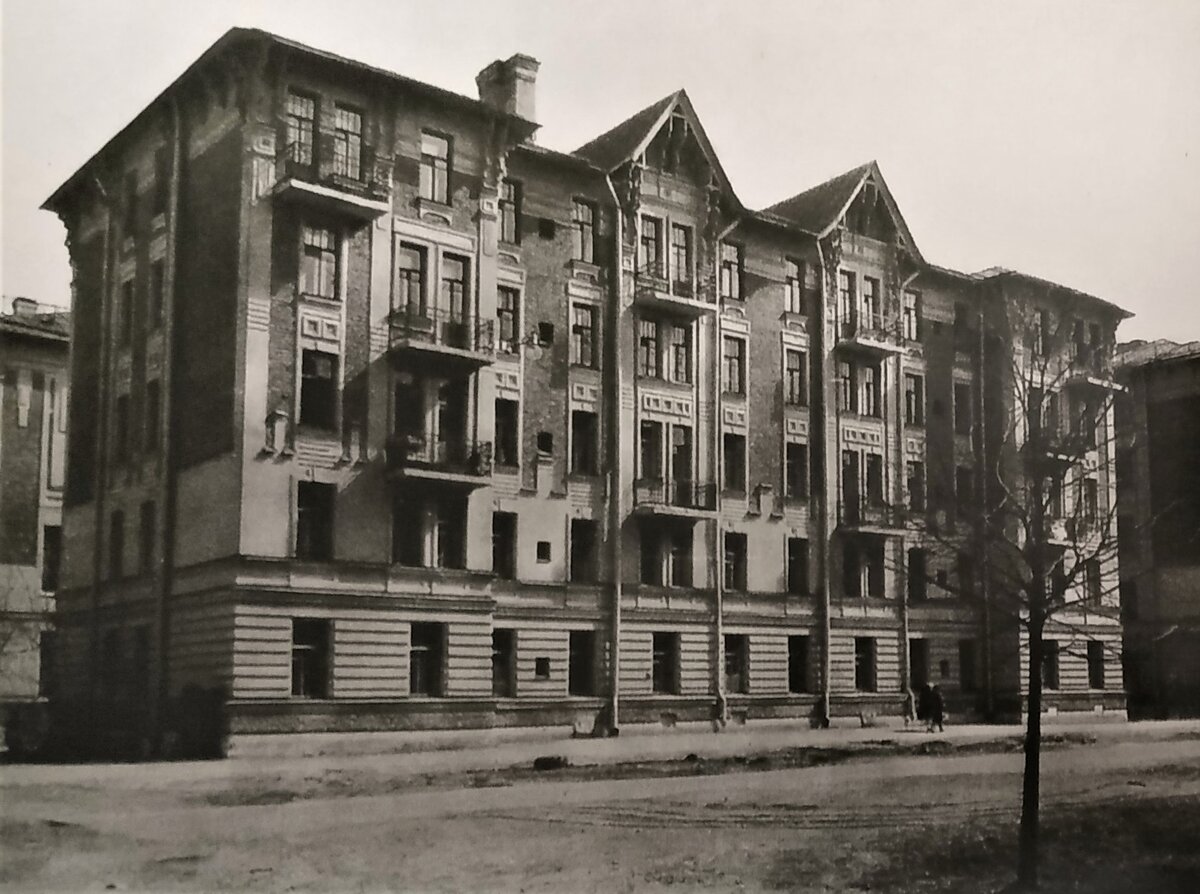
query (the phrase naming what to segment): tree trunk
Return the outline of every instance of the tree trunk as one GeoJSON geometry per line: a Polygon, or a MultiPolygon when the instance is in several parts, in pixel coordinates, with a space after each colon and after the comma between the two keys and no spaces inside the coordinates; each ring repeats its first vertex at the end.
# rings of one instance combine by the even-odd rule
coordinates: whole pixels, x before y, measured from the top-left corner
{"type": "Polygon", "coordinates": [[[1029,662],[1029,679],[1027,703],[1027,727],[1024,748],[1024,762],[1022,804],[1019,834],[1018,865],[1018,882],[1022,889],[1029,890],[1038,887],[1040,775],[1043,631],[1043,621],[1033,618],[1030,623],[1029,662]]]}

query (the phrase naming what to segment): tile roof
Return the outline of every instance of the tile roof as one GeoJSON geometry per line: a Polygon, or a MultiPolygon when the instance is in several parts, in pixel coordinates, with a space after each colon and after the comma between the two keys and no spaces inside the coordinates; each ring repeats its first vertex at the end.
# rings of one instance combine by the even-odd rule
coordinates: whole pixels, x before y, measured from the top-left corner
{"type": "Polygon", "coordinates": [[[601,135],[575,150],[572,154],[580,157],[606,172],[610,172],[628,160],[637,148],[648,135],[656,122],[679,97],[682,91],[676,91],[641,110],[601,135]]]}
{"type": "Polygon", "coordinates": [[[767,212],[786,219],[807,231],[820,233],[835,222],[874,163],[868,162],[767,208],[767,212]]]}

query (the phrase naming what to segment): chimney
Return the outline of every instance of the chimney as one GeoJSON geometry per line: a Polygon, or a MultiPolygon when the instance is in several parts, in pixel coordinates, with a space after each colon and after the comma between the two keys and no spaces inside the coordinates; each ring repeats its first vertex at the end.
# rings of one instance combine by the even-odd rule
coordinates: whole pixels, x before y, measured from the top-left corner
{"type": "Polygon", "coordinates": [[[536,123],[535,87],[537,74],[540,64],[535,58],[522,54],[515,54],[505,61],[496,60],[483,69],[476,78],[481,102],[497,110],[536,123]]]}
{"type": "Polygon", "coordinates": [[[38,304],[35,300],[25,297],[14,297],[12,301],[12,312],[15,316],[27,318],[36,316],[38,309],[38,304]]]}

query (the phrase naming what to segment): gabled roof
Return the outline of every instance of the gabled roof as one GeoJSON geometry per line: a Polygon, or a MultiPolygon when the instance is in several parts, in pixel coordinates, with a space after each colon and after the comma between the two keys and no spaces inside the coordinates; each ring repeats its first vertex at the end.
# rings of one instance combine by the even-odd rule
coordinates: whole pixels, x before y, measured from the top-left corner
{"type": "Polygon", "coordinates": [[[895,202],[876,162],[872,160],[774,205],[767,208],[766,212],[785,218],[801,228],[823,237],[835,228],[868,179],[875,183],[904,242],[920,262],[924,260],[895,202]]]}
{"type": "Polygon", "coordinates": [[[685,90],[680,89],[641,110],[606,132],[580,147],[572,153],[608,173],[641,155],[672,113],[678,110],[683,114],[713,169],[723,192],[733,199],[739,209],[745,208],[738,199],[685,90]]]}

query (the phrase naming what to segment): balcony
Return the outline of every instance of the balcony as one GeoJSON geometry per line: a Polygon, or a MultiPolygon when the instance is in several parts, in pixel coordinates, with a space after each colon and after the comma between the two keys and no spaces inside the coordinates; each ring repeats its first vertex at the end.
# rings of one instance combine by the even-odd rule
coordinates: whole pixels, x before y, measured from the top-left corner
{"type": "Polygon", "coordinates": [[[1070,361],[1064,380],[1064,386],[1110,391],[1125,391],[1124,387],[1116,383],[1115,379],[1111,354],[1091,345],[1078,345],[1070,361]]]}
{"type": "Polygon", "coordinates": [[[492,472],[492,444],[487,442],[433,440],[422,434],[393,436],[386,445],[386,459],[389,476],[394,480],[433,485],[439,485],[468,490],[490,484],[492,472]]]}
{"type": "Polygon", "coordinates": [[[896,316],[877,312],[865,313],[860,310],[850,319],[839,322],[837,329],[837,344],[841,347],[863,351],[875,355],[881,355],[904,352],[905,346],[900,318],[896,316]]]}
{"type": "Polygon", "coordinates": [[[691,319],[716,311],[717,306],[715,301],[703,299],[695,283],[690,279],[676,279],[668,275],[662,264],[655,263],[641,267],[635,272],[635,283],[634,302],[638,307],[657,312],[661,312],[691,319]]]}
{"type": "Polygon", "coordinates": [[[482,320],[464,317],[446,310],[408,305],[392,311],[389,317],[390,345],[393,356],[399,362],[413,362],[434,365],[444,371],[469,373],[495,361],[495,320],[482,320]]]}
{"type": "Polygon", "coordinates": [[[864,533],[891,534],[904,531],[907,513],[904,507],[887,505],[864,498],[849,497],[838,502],[838,529],[845,531],[855,531],[864,533]]]}
{"type": "Polygon", "coordinates": [[[333,135],[320,133],[316,145],[300,142],[289,143],[277,157],[273,194],[281,200],[294,201],[313,209],[366,223],[390,211],[391,175],[391,161],[376,158],[373,146],[363,145],[360,159],[348,158],[337,153],[333,135]]]}
{"type": "Polygon", "coordinates": [[[693,518],[707,517],[716,511],[716,486],[711,484],[700,484],[686,480],[640,479],[634,482],[634,510],[637,514],[681,518],[693,518]]]}

